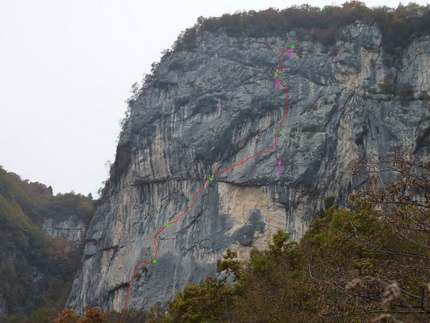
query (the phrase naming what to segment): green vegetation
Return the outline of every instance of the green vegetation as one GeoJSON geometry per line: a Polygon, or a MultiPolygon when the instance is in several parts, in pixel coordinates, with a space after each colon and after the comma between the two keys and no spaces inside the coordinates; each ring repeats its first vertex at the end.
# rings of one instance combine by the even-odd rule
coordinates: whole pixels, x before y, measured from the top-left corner
{"type": "Polygon", "coordinates": [[[381,89],[383,93],[389,94],[394,92],[393,89],[393,85],[392,83],[388,81],[383,81],[385,82],[380,82],[377,84],[380,89],[381,89]]]}
{"type": "Polygon", "coordinates": [[[178,38],[170,50],[163,52],[163,58],[169,56],[173,53],[183,51],[191,51],[194,47],[197,36],[205,31],[213,33],[225,32],[229,37],[284,37],[285,33],[291,31],[296,31],[300,41],[307,39],[319,41],[327,45],[333,45],[339,36],[338,31],[340,27],[353,23],[358,20],[364,23],[376,23],[380,28],[383,35],[382,44],[384,50],[393,55],[402,51],[413,39],[430,33],[430,5],[422,6],[415,3],[410,3],[406,6],[399,4],[397,8],[381,7],[369,8],[361,1],[350,1],[338,6],[313,7],[307,4],[299,6],[294,6],[281,10],[271,8],[257,12],[252,10],[247,12],[237,12],[233,14],[225,14],[221,17],[200,18],[194,27],[186,29],[178,38]]]}
{"type": "Polygon", "coordinates": [[[52,195],[52,188],[37,182],[30,182],[27,180],[22,181],[16,173],[7,172],[2,168],[0,168],[0,195],[8,201],[15,201],[21,208],[24,214],[29,217],[34,224],[41,225],[45,218],[52,218],[60,220],[68,219],[72,214],[76,220],[82,220],[84,223],[88,224],[92,217],[93,213],[93,204],[91,200],[79,194],[71,193],[52,195]]]}
{"type": "Polygon", "coordinates": [[[153,308],[151,314],[147,314],[139,312],[133,309],[128,310],[123,317],[121,313],[114,311],[106,313],[102,313],[99,308],[95,307],[94,308],[86,307],[84,312],[82,316],[77,315],[74,311],[70,309],[66,309],[57,315],[56,319],[52,322],[52,320],[49,322],[56,323],[118,323],[122,317],[122,323],[145,323],[147,319],[152,319],[154,320],[158,317],[163,315],[159,307],[153,308]]]}
{"type": "Polygon", "coordinates": [[[72,281],[80,263],[81,250],[77,248],[67,251],[68,242],[61,237],[51,238],[41,232],[41,227],[45,218],[51,218],[61,220],[70,218],[83,221],[87,226],[93,215],[94,211],[93,202],[88,198],[81,195],[72,193],[52,195],[52,189],[40,183],[32,183],[27,180],[23,181],[17,174],[7,172],[0,167],[0,296],[6,303],[6,309],[9,314],[19,314],[20,316],[11,315],[0,318],[0,322],[50,322],[63,307],[70,291],[72,281]]]}
{"type": "Polygon", "coordinates": [[[58,314],[57,318],[54,321],[54,323],[102,323],[106,321],[106,319],[110,313],[102,314],[99,308],[94,308],[86,307],[84,315],[81,317],[75,314],[73,310],[67,309],[58,314]]]}
{"type": "MultiPolygon", "coordinates": [[[[95,205],[98,206],[102,204],[108,197],[110,192],[113,188],[114,187],[115,169],[114,164],[109,161],[105,164],[108,168],[108,178],[104,181],[103,181],[102,185],[103,186],[98,189],[99,198],[95,201],[95,205]]],[[[119,157],[119,152],[117,147],[117,160],[119,157]]],[[[124,120],[129,118],[129,114],[124,120]]],[[[128,121],[123,121],[126,122],[128,121]]]]}

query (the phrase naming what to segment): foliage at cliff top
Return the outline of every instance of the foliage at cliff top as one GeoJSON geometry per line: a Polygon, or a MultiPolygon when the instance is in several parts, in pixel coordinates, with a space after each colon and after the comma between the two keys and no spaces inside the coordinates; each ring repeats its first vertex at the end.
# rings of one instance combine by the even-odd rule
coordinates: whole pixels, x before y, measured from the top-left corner
{"type": "MultiPolygon", "coordinates": [[[[8,313],[21,315],[28,314],[34,311],[33,316],[41,318],[53,318],[63,306],[70,291],[72,281],[80,262],[80,250],[76,249],[67,251],[68,242],[61,237],[51,238],[42,233],[41,227],[45,218],[63,219],[72,218],[79,219],[88,224],[94,212],[93,202],[88,198],[73,193],[52,195],[52,189],[41,183],[31,183],[27,180],[23,181],[18,175],[6,171],[0,167],[0,296],[8,313]]],[[[11,316],[5,318],[0,318],[0,322],[4,320],[19,322],[20,318],[11,316]]],[[[34,322],[42,322],[42,319],[34,322]]]]}
{"type": "Polygon", "coordinates": [[[294,6],[281,10],[271,8],[257,12],[252,10],[247,12],[237,12],[233,14],[225,14],[220,17],[199,18],[196,25],[183,31],[169,51],[164,52],[165,57],[175,52],[193,49],[197,35],[205,31],[213,33],[225,32],[229,37],[271,37],[278,36],[283,37],[288,31],[297,31],[298,40],[310,40],[319,41],[325,44],[334,44],[337,38],[339,28],[346,25],[351,24],[358,20],[364,23],[376,23],[380,28],[383,34],[382,45],[387,52],[394,54],[397,47],[406,47],[413,40],[420,36],[430,34],[430,5],[422,6],[415,3],[410,3],[406,6],[399,4],[397,8],[381,7],[368,8],[363,1],[350,1],[338,6],[313,7],[307,4],[299,6],[294,6]]]}

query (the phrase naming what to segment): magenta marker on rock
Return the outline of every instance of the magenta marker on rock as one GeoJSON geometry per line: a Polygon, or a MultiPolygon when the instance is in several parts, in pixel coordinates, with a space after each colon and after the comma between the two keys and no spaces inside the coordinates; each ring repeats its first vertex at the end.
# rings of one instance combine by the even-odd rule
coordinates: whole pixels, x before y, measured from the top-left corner
{"type": "Polygon", "coordinates": [[[281,174],[282,172],[281,161],[279,161],[278,164],[278,174],[281,174]]]}

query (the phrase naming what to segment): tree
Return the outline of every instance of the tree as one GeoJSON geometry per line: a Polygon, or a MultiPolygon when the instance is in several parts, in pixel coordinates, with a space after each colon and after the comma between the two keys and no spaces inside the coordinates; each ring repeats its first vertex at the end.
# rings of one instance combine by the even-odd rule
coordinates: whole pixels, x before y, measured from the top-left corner
{"type": "Polygon", "coordinates": [[[177,297],[173,301],[169,303],[168,310],[170,315],[165,322],[179,322],[188,323],[211,322],[225,322],[225,318],[223,315],[223,311],[229,307],[233,294],[233,289],[230,285],[226,284],[226,279],[217,279],[209,276],[200,286],[192,285],[187,285],[183,292],[178,293],[177,297]]]}
{"type": "Polygon", "coordinates": [[[154,306],[156,307],[151,307],[149,312],[147,312],[145,316],[147,320],[148,323],[162,323],[166,322],[166,316],[163,311],[159,306],[154,306]]]}
{"type": "Polygon", "coordinates": [[[54,323],[102,323],[106,321],[106,319],[109,315],[109,313],[104,313],[106,314],[101,313],[100,309],[95,307],[91,308],[87,306],[85,309],[84,315],[81,317],[77,316],[72,309],[67,309],[58,314],[58,317],[54,321],[54,323]]]}
{"type": "Polygon", "coordinates": [[[65,323],[76,322],[76,316],[73,310],[71,309],[66,309],[59,313],[57,317],[54,321],[54,323],[65,323]]]}
{"type": "MultiPolygon", "coordinates": [[[[382,307],[388,312],[380,315],[375,322],[380,322],[389,317],[399,317],[400,314],[389,313],[392,307],[404,307],[402,314],[408,319],[418,320],[423,322],[429,319],[430,310],[429,293],[430,274],[428,270],[430,259],[428,238],[430,233],[430,162],[423,157],[414,156],[396,151],[392,157],[371,156],[356,164],[356,171],[366,172],[371,175],[370,180],[365,189],[351,196],[352,201],[360,200],[361,204],[365,205],[378,215],[380,222],[390,230],[397,241],[395,245],[391,247],[373,245],[372,247],[390,255],[390,276],[391,282],[386,279],[379,279],[372,276],[365,279],[356,279],[356,284],[362,285],[366,282],[377,282],[383,285],[386,290],[382,298],[382,307]],[[396,284],[398,290],[393,297],[391,302],[387,301],[389,295],[394,295],[387,287],[396,284]]],[[[369,242],[355,237],[362,244],[369,244],[369,242]]]]}

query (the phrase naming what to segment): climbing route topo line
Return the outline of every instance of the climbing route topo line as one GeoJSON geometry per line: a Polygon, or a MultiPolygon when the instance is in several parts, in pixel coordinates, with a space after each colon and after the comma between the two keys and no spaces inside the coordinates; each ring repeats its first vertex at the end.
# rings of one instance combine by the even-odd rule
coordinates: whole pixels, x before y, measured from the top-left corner
{"type": "Polygon", "coordinates": [[[157,238],[164,230],[171,225],[176,223],[185,215],[196,205],[196,201],[198,194],[204,191],[208,182],[212,182],[216,177],[236,167],[238,167],[244,164],[249,160],[259,155],[265,153],[269,153],[276,146],[278,137],[282,134],[282,125],[285,121],[287,117],[289,112],[288,101],[288,88],[283,84],[279,78],[279,73],[284,69],[281,59],[284,54],[289,51],[288,56],[290,56],[291,52],[294,47],[294,44],[283,51],[278,57],[278,61],[281,68],[275,75],[277,83],[279,83],[285,91],[286,95],[286,112],[280,123],[279,132],[275,136],[273,144],[268,149],[259,151],[243,160],[242,162],[234,164],[227,168],[223,170],[217,172],[210,178],[205,180],[202,187],[193,195],[193,203],[186,208],[184,212],[178,215],[175,220],[169,222],[156,233],[153,238],[153,243],[155,250],[154,256],[151,262],[144,260],[142,260],[135,266],[132,278],[131,279],[128,284],[128,288],[122,314],[120,319],[120,323],[122,323],[123,318],[127,310],[127,306],[130,294],[131,287],[136,275],[138,268],[143,264],[151,265],[157,262],[158,251],[157,238]]]}

